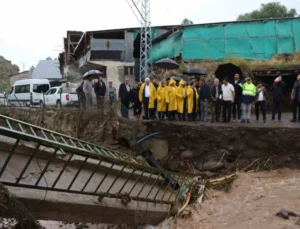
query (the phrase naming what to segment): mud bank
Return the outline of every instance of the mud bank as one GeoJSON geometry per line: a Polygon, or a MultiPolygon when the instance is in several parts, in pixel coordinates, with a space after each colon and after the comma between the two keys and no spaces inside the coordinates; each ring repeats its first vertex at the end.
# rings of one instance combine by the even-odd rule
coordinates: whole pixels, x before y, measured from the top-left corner
{"type": "Polygon", "coordinates": [[[212,176],[216,173],[230,173],[239,169],[246,171],[252,170],[257,171],[288,167],[293,169],[300,168],[300,128],[296,127],[292,128],[288,126],[274,126],[244,125],[234,123],[227,125],[206,123],[204,124],[171,122],[146,122],[122,119],[113,113],[101,118],[97,113],[89,112],[84,113],[77,110],[67,109],[63,110],[15,109],[8,109],[1,112],[4,115],[30,123],[68,135],[88,141],[103,145],[110,148],[125,152],[134,152],[135,142],[137,138],[146,134],[160,131],[164,134],[158,137],[168,140],[170,153],[167,160],[164,161],[165,167],[173,171],[190,172],[197,172],[210,171],[204,175],[212,176]],[[129,148],[111,144],[117,139],[126,139],[129,143],[129,148]]]}
{"type": "Polygon", "coordinates": [[[101,117],[97,111],[93,111],[85,112],[70,108],[71,109],[51,109],[53,110],[43,109],[10,108],[8,109],[1,109],[0,113],[7,116],[48,129],[83,140],[99,144],[104,144],[111,143],[119,139],[128,139],[129,147],[133,146],[137,137],[146,133],[146,128],[141,122],[130,121],[118,117],[117,113],[113,110],[105,115],[104,117],[101,117]]]}
{"type": "MultiPolygon", "coordinates": [[[[259,171],[257,170],[273,169],[285,167],[292,168],[300,168],[300,128],[279,127],[275,126],[260,127],[248,125],[235,124],[223,125],[211,125],[210,123],[203,125],[196,125],[192,123],[171,123],[165,122],[163,123],[147,123],[147,130],[153,132],[160,130],[164,131],[165,138],[167,138],[169,143],[169,147],[173,147],[175,151],[173,155],[179,155],[183,160],[189,150],[191,154],[189,158],[191,162],[195,166],[197,170],[211,170],[209,171],[221,170],[230,172],[242,168],[247,171],[252,170],[259,171]]],[[[178,165],[183,162],[176,161],[178,165]]]]}

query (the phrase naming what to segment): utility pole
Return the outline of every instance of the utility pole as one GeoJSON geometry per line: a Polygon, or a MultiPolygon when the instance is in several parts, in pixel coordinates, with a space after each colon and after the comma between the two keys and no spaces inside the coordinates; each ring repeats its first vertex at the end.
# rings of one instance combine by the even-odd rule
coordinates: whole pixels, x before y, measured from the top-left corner
{"type": "Polygon", "coordinates": [[[25,63],[23,62],[21,62],[23,66],[23,73],[25,70],[25,63]]]}
{"type": "Polygon", "coordinates": [[[152,33],[151,29],[150,0],[141,0],[141,11],[140,9],[141,15],[141,31],[140,52],[140,81],[144,82],[145,78],[146,78],[150,76],[151,65],[150,54],[151,49],[152,45],[152,33]]]}
{"type": "Polygon", "coordinates": [[[151,16],[150,11],[151,13],[150,4],[150,0],[131,0],[132,4],[132,5],[126,0],[131,9],[139,22],[141,26],[140,37],[140,81],[144,82],[145,78],[146,78],[150,76],[151,64],[150,53],[152,45],[151,19],[151,16]],[[137,16],[138,15],[139,15],[141,19],[139,20],[137,16]]]}

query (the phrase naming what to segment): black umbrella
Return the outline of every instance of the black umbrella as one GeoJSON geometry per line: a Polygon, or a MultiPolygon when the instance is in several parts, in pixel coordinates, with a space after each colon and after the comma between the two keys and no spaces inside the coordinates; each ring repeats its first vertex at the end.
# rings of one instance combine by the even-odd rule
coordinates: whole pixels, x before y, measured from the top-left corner
{"type": "Polygon", "coordinates": [[[228,64],[223,64],[219,65],[215,73],[215,76],[221,81],[226,77],[228,78],[230,83],[233,83],[234,81],[234,75],[239,73],[241,81],[244,78],[241,69],[237,66],[231,63],[226,63],[228,64]]]}
{"type": "Polygon", "coordinates": [[[99,78],[99,75],[103,75],[103,72],[102,72],[98,70],[91,70],[87,72],[82,76],[82,79],[87,79],[87,77],[92,77],[92,79],[95,79],[99,78]]]}
{"type": "Polygon", "coordinates": [[[205,70],[198,68],[189,68],[191,69],[186,69],[183,73],[183,74],[188,75],[198,76],[207,75],[207,72],[205,70]]]}
{"type": "Polygon", "coordinates": [[[177,69],[179,68],[179,64],[177,64],[177,62],[171,59],[165,58],[166,59],[162,59],[156,62],[155,65],[160,68],[166,69],[170,70],[168,69],[177,69]]]}
{"type": "Polygon", "coordinates": [[[181,79],[182,81],[182,77],[180,76],[171,76],[172,79],[179,82],[181,79]]]}

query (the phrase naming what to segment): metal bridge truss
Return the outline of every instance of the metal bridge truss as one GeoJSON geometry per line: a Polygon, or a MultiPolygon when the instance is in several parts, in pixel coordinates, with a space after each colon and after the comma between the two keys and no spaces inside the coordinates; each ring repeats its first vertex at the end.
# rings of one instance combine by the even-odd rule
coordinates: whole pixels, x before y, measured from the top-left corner
{"type": "Polygon", "coordinates": [[[176,201],[184,185],[182,185],[193,177],[154,168],[145,162],[141,162],[132,156],[118,152],[93,144],[55,132],[8,117],[0,115],[0,135],[10,138],[14,143],[6,158],[0,160],[0,180],[4,185],[34,189],[45,190],[86,195],[98,197],[100,202],[104,197],[148,202],[170,204],[176,201]],[[15,163],[14,158],[18,153],[17,149],[24,143],[34,145],[31,152],[25,159],[24,165],[18,172],[15,179],[7,179],[9,165],[15,163]],[[30,172],[35,162],[34,158],[39,158],[42,146],[52,150],[50,159],[44,161],[43,165],[40,169],[38,177],[35,179],[27,181],[23,177],[30,172]],[[44,181],[48,174],[49,167],[56,166],[59,152],[65,155],[64,160],[60,159],[61,169],[57,171],[57,174],[45,183],[44,181]],[[68,173],[72,164],[74,158],[80,158],[79,164],[72,173],[68,173]],[[165,178],[171,176],[179,185],[176,191],[172,186],[172,180],[165,178]],[[90,170],[85,170],[88,164],[90,165],[90,170]],[[86,178],[80,178],[83,172],[86,178]]]}

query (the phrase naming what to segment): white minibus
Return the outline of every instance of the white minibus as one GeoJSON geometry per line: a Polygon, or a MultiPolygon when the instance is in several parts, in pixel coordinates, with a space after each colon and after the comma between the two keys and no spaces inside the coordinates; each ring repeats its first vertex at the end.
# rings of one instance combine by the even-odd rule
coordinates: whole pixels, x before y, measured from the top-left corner
{"type": "Polygon", "coordinates": [[[10,91],[7,100],[7,104],[10,105],[25,106],[34,105],[38,105],[43,106],[44,97],[44,93],[45,93],[49,90],[50,86],[50,84],[49,80],[45,79],[27,79],[23,80],[19,80],[14,82],[13,86],[10,91]]]}

